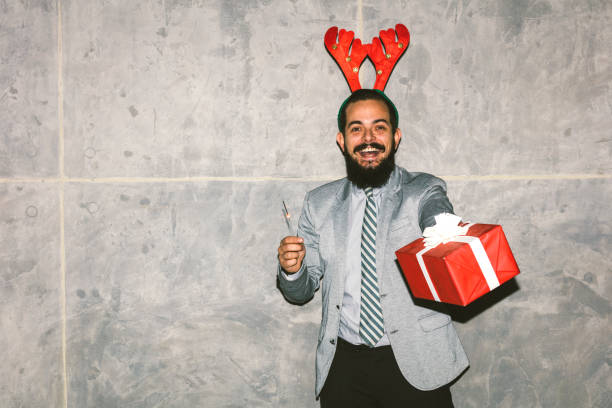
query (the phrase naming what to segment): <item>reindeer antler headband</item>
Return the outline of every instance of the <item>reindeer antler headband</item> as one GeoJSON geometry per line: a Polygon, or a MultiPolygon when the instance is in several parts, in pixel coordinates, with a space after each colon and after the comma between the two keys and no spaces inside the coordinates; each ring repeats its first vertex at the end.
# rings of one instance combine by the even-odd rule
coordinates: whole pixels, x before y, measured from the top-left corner
{"type": "MultiPolygon", "coordinates": [[[[362,44],[361,39],[354,39],[354,32],[341,29],[338,33],[338,26],[330,27],[325,34],[324,41],[326,48],[342,70],[352,92],[362,89],[359,78],[359,70],[367,55],[374,65],[376,72],[376,79],[373,89],[377,90],[393,107],[396,118],[398,117],[397,110],[392,102],[383,92],[390,76],[397,62],[408,47],[410,40],[409,30],[402,24],[397,24],[395,29],[380,30],[379,37],[374,37],[371,44],[362,44]]],[[[348,99],[341,105],[339,116],[348,99]]]]}
{"type": "Polygon", "coordinates": [[[372,60],[376,71],[376,80],[373,88],[383,91],[394,67],[409,44],[410,36],[408,29],[402,24],[397,24],[395,29],[381,30],[379,34],[380,38],[374,37],[371,44],[363,44],[359,38],[354,40],[354,32],[341,29],[338,33],[338,27],[332,27],[327,30],[324,39],[325,46],[340,67],[347,81],[352,92],[362,88],[359,79],[359,69],[367,55],[372,60]]]}

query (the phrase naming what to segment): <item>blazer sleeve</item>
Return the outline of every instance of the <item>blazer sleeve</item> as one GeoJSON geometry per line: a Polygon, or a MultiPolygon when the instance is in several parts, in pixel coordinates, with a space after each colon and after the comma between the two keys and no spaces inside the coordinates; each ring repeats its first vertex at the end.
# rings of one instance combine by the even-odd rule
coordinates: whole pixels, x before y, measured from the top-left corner
{"type": "Polygon", "coordinates": [[[304,239],[306,253],[300,270],[296,273],[298,277],[294,280],[287,279],[281,268],[279,262],[277,275],[279,287],[286,299],[294,303],[302,304],[308,302],[314,295],[319,286],[321,278],[323,274],[319,252],[319,236],[316,231],[312,216],[309,200],[309,194],[307,194],[304,203],[301,215],[298,224],[298,228],[297,235],[304,239]]]}
{"type": "Polygon", "coordinates": [[[453,213],[453,207],[448,198],[446,192],[446,184],[443,180],[433,176],[431,176],[427,183],[423,194],[419,203],[419,225],[422,230],[430,226],[435,225],[435,216],[442,213],[453,213]]]}

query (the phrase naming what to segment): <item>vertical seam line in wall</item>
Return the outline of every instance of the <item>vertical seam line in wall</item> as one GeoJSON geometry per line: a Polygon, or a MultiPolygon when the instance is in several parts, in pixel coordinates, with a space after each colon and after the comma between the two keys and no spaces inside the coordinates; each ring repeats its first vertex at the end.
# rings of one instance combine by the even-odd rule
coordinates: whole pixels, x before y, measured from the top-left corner
{"type": "Polygon", "coordinates": [[[357,0],[357,7],[358,33],[358,38],[362,39],[363,42],[363,31],[364,27],[363,20],[363,4],[362,0],[357,0]]]}
{"type": "Polygon", "coordinates": [[[57,0],[57,55],[58,63],[57,65],[58,107],[58,171],[60,180],[59,187],[59,208],[60,238],[60,282],[61,326],[61,334],[62,375],[64,408],[68,408],[68,389],[67,366],[67,352],[66,331],[67,327],[66,300],[66,262],[65,239],[65,217],[64,206],[65,184],[64,159],[64,126],[63,97],[63,38],[62,15],[62,4],[61,0],[57,0]]]}

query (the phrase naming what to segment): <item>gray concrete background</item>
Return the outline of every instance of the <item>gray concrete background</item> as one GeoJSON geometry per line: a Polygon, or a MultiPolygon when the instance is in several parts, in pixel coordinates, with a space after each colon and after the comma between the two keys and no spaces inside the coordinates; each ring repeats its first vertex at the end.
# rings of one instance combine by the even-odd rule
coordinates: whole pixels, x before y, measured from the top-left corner
{"type": "MultiPolygon", "coordinates": [[[[412,43],[393,74],[386,92],[397,102],[404,137],[397,162],[408,169],[430,172],[446,178],[457,213],[469,220],[503,225],[522,272],[514,282],[469,308],[452,312],[472,366],[453,387],[457,407],[612,407],[611,339],[612,133],[612,3],[594,0],[376,1],[261,1],[183,0],[78,2],[71,0],[0,1],[0,356],[0,407],[314,407],[314,352],[320,316],[320,297],[301,307],[287,304],[275,287],[275,250],[286,230],[281,217],[281,199],[298,215],[305,191],[343,175],[343,161],[335,146],[335,112],[349,89],[323,45],[323,33],[332,25],[354,30],[367,43],[381,29],[403,22],[411,30],[412,43]]],[[[365,88],[373,84],[372,66],[366,62],[361,76],[365,88]]]]}

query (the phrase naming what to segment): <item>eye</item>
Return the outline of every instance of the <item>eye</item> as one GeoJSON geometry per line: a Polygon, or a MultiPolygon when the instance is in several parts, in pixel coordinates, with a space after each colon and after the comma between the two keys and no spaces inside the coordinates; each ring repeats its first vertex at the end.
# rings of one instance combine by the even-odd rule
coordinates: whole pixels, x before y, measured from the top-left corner
{"type": "Polygon", "coordinates": [[[349,128],[349,132],[353,133],[357,133],[361,131],[361,127],[357,126],[356,126],[349,128]]]}

